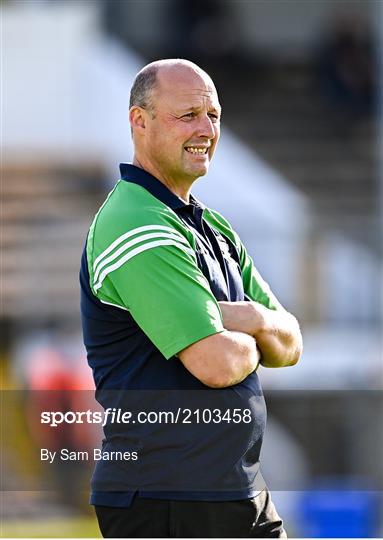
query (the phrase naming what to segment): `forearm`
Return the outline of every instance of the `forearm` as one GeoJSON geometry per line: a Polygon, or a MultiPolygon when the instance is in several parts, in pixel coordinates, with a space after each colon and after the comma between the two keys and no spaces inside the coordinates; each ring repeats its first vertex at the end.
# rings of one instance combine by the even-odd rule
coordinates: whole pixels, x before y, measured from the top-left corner
{"type": "Polygon", "coordinates": [[[261,353],[260,363],[266,367],[281,367],[293,365],[298,361],[302,350],[302,338],[298,323],[294,316],[283,309],[271,310],[256,302],[219,302],[222,313],[225,328],[229,330],[243,332],[255,338],[261,353]]]}
{"type": "Polygon", "coordinates": [[[222,386],[231,386],[242,381],[257,368],[260,360],[260,353],[257,347],[255,340],[250,336],[245,333],[240,332],[230,331],[221,336],[220,346],[221,350],[219,355],[221,359],[220,367],[224,383],[222,386]]]}
{"type": "Polygon", "coordinates": [[[177,354],[186,368],[203,383],[213,388],[223,388],[239,383],[255,370],[260,359],[260,355],[254,339],[245,333],[225,331],[218,334],[212,335],[195,343],[177,354]]]}
{"type": "Polygon", "coordinates": [[[298,322],[293,315],[283,310],[270,310],[261,305],[263,310],[266,310],[264,326],[256,331],[254,335],[261,352],[261,364],[265,367],[282,367],[295,365],[298,361],[301,355],[302,349],[302,338],[298,322]]]}

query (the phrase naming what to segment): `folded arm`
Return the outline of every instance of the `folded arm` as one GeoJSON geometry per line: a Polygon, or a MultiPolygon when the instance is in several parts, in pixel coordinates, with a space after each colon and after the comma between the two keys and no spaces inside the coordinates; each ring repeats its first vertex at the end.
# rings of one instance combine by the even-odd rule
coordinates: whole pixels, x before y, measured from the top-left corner
{"type": "Polygon", "coordinates": [[[261,354],[260,363],[266,367],[282,367],[294,365],[298,362],[302,351],[302,338],[298,322],[294,316],[288,312],[281,306],[276,310],[269,309],[259,303],[253,301],[247,302],[219,302],[222,314],[225,329],[244,333],[254,337],[261,354]]]}
{"type": "Polygon", "coordinates": [[[243,380],[257,368],[260,359],[260,355],[254,339],[245,333],[225,330],[225,331],[212,335],[196,342],[180,352],[177,355],[186,368],[197,378],[206,385],[212,388],[224,388],[237,384],[243,380]]]}

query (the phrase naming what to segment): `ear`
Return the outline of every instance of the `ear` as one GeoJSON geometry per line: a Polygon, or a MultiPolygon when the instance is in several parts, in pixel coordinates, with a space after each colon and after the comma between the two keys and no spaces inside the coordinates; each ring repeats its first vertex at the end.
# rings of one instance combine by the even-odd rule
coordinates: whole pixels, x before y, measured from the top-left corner
{"type": "Polygon", "coordinates": [[[137,129],[141,131],[141,130],[145,129],[146,119],[146,112],[145,110],[138,106],[132,106],[129,111],[129,118],[130,124],[132,129],[137,130],[137,129]]]}

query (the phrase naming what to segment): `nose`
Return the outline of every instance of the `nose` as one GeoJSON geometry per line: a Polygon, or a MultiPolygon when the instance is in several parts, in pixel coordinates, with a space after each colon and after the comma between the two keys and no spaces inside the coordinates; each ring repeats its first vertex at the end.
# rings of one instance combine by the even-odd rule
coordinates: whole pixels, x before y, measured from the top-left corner
{"type": "Polygon", "coordinates": [[[214,127],[213,123],[210,117],[207,114],[200,117],[200,121],[198,125],[198,136],[200,137],[204,137],[209,139],[213,139],[214,138],[216,133],[214,127]]]}

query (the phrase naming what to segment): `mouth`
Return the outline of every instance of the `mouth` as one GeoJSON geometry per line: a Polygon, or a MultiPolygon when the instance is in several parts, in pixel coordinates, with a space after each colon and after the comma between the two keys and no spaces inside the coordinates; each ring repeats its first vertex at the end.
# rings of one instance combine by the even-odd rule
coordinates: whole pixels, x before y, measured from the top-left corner
{"type": "Polygon", "coordinates": [[[189,153],[190,153],[194,155],[207,155],[209,148],[210,147],[202,147],[192,146],[188,146],[184,149],[189,153]]]}

